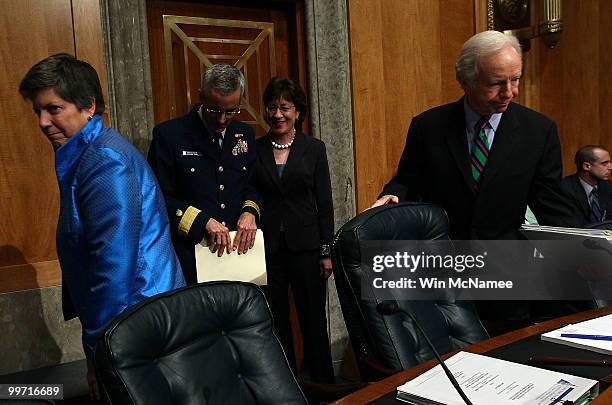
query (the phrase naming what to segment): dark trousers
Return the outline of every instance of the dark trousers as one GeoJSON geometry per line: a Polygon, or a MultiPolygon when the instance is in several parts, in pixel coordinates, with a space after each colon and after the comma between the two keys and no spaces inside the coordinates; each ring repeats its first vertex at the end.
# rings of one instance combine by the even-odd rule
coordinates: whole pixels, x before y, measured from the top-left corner
{"type": "Polygon", "coordinates": [[[288,289],[291,285],[303,340],[304,352],[304,362],[312,380],[325,383],[334,383],[334,378],[330,347],[327,331],[327,322],[325,310],[326,292],[326,280],[320,275],[318,251],[289,252],[282,236],[278,251],[270,254],[266,253],[267,274],[268,284],[266,291],[269,303],[273,316],[275,328],[278,334],[291,366],[296,372],[296,364],[290,320],[288,289]]]}

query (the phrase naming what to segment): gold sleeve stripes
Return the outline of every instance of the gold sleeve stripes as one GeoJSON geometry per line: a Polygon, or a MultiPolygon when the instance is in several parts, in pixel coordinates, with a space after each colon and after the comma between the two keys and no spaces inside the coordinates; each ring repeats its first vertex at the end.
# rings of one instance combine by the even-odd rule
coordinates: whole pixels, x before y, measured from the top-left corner
{"type": "MultiPolygon", "coordinates": [[[[189,232],[191,227],[197,216],[197,215],[202,211],[190,205],[183,214],[178,226],[178,233],[183,236],[187,236],[189,232]]],[[[178,210],[177,213],[178,216],[178,210]]]]}
{"type": "Polygon", "coordinates": [[[250,200],[246,200],[243,204],[242,208],[249,207],[255,209],[258,215],[258,217],[261,217],[260,209],[258,205],[254,202],[250,200]]]}

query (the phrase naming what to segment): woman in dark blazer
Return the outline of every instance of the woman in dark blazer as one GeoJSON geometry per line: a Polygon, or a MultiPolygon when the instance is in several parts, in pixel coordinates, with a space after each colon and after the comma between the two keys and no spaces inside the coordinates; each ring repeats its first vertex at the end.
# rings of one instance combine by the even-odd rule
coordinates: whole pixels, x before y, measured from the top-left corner
{"type": "Polygon", "coordinates": [[[268,277],[268,298],[274,319],[275,327],[292,366],[295,370],[295,359],[289,315],[288,289],[291,285],[304,343],[304,362],[312,380],[329,383],[334,381],[325,310],[326,292],[326,282],[331,273],[330,245],[333,234],[333,209],[330,176],[324,143],[297,130],[304,118],[306,111],[306,101],[304,93],[296,82],[287,78],[277,77],[272,79],[265,89],[263,97],[266,113],[266,121],[270,126],[269,132],[257,141],[257,177],[258,189],[263,201],[261,228],[264,234],[268,277]]]}

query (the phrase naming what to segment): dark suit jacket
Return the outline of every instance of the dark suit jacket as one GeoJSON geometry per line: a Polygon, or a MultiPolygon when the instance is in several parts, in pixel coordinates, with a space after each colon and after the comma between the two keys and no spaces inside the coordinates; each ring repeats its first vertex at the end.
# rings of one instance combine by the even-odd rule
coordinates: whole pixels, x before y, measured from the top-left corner
{"type": "Polygon", "coordinates": [[[263,202],[261,229],[264,233],[266,252],[272,253],[278,250],[282,221],[287,247],[291,251],[318,249],[323,244],[330,244],[333,236],[334,221],[331,185],[325,145],[319,140],[298,132],[290,151],[282,177],[279,178],[269,136],[267,135],[257,140],[257,186],[263,202]]]}
{"type": "Polygon", "coordinates": [[[157,125],[153,131],[153,137],[148,156],[148,161],[157,177],[166,201],[174,245],[188,284],[196,281],[194,245],[202,240],[205,235],[205,226],[209,219],[213,218],[227,226],[231,230],[235,230],[241,212],[252,212],[258,219],[260,200],[256,187],[256,173],[255,164],[256,158],[254,131],[248,125],[234,120],[227,127],[221,152],[213,141],[212,135],[197,114],[198,105],[187,115],[157,125]],[[245,201],[254,203],[245,206],[245,201]]]}
{"type": "MultiPolygon", "coordinates": [[[[570,194],[578,208],[578,219],[581,225],[586,225],[592,222],[590,218],[590,214],[591,210],[588,201],[587,196],[577,174],[576,174],[565,177],[562,181],[562,186],[565,191],[570,194]]],[[[612,217],[612,185],[605,181],[598,181],[599,196],[599,200],[601,208],[604,212],[604,221],[612,217]]]]}
{"type": "Polygon", "coordinates": [[[531,208],[542,225],[576,226],[575,208],[568,196],[561,190],[560,181],[562,175],[560,146],[554,122],[542,115],[518,104],[511,103],[499,124],[484,173],[477,192],[471,175],[462,98],[456,102],[431,109],[417,116],[412,120],[408,133],[406,145],[400,160],[397,173],[385,187],[382,194],[393,194],[405,200],[420,200],[441,205],[448,213],[450,224],[450,236],[454,239],[514,239],[521,238],[517,230],[523,222],[527,203],[531,208]]]}

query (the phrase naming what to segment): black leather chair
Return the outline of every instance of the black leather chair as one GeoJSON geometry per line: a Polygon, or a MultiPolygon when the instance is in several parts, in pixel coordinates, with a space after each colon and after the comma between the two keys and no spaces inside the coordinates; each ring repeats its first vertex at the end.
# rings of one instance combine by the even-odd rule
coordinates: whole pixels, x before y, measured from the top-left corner
{"type": "MultiPolygon", "coordinates": [[[[612,280],[600,281],[590,283],[589,286],[592,296],[592,307],[597,308],[612,306],[612,280]]],[[[586,226],[586,228],[612,231],[612,221],[610,220],[601,222],[593,223],[586,226]]],[[[608,248],[607,251],[612,256],[612,249],[608,248]]]]}
{"type": "Polygon", "coordinates": [[[153,297],[127,311],[111,323],[97,344],[94,357],[99,384],[112,404],[305,404],[306,400],[289,366],[277,336],[273,333],[271,315],[262,290],[253,284],[232,282],[211,282],[188,287],[153,297]]]}
{"type": "MultiPolygon", "coordinates": [[[[415,203],[401,203],[368,210],[349,221],[337,233],[332,244],[332,255],[335,280],[344,317],[363,380],[370,380],[417,365],[434,357],[432,352],[408,316],[400,313],[382,317],[375,308],[382,299],[381,292],[362,280],[369,280],[371,269],[362,266],[360,242],[380,240],[435,240],[448,239],[448,217],[441,207],[429,204],[415,203]]],[[[439,353],[445,353],[487,338],[488,334],[480,321],[472,302],[464,301],[397,301],[400,307],[412,313],[423,327],[439,353]]]]}

